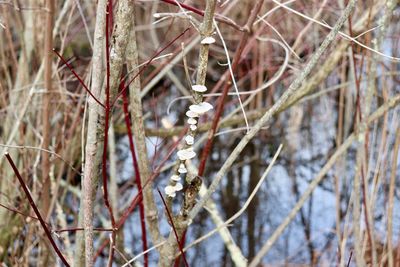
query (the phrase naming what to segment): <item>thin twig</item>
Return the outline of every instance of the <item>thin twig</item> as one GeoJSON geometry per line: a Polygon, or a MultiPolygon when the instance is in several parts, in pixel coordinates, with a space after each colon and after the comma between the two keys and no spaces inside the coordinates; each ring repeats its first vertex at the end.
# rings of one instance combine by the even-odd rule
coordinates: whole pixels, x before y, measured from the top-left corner
{"type": "Polygon", "coordinates": [[[189,266],[187,262],[186,257],[183,250],[176,228],[174,224],[174,220],[170,212],[163,196],[159,189],[157,187],[157,190],[164,205],[164,209],[165,208],[174,233],[175,235],[176,241],[182,256],[186,267],[190,267],[189,266]]]}
{"type": "Polygon", "coordinates": [[[73,68],[63,57],[57,50],[53,49],[53,51],[68,68],[73,74],[77,79],[79,82],[89,94],[98,104],[104,108],[105,108],[105,106],[101,101],[97,99],[86,85],[82,79],[80,77],[75,71],[73,68]]]}
{"type": "Polygon", "coordinates": [[[138,77],[139,77],[142,72],[150,65],[153,60],[157,58],[160,54],[168,48],[177,40],[185,34],[190,28],[187,28],[180,34],[171,41],[161,49],[154,54],[138,72],[135,76],[131,78],[131,80],[127,82],[124,88],[120,91],[112,102],[111,107],[113,107],[115,103],[118,99],[124,92],[124,91],[128,89],[130,84],[138,77]]]}
{"type": "MultiPolygon", "coordinates": [[[[201,16],[204,16],[204,11],[196,8],[192,6],[179,2],[175,0],[162,0],[163,2],[177,6],[183,8],[201,16]]],[[[245,31],[245,29],[239,25],[237,24],[232,20],[220,14],[215,14],[215,19],[218,21],[228,25],[240,31],[245,31]]]]}
{"type": "Polygon", "coordinates": [[[15,174],[25,194],[28,199],[29,203],[34,211],[41,225],[45,232],[45,233],[51,244],[56,253],[59,257],[62,262],[68,267],[70,266],[57,246],[46,223],[40,213],[35,202],[32,197],[30,191],[26,185],[24,180],[20,174],[18,169],[15,164],[8,152],[6,152],[5,155],[15,174]]]}
{"type": "MultiPolygon", "coordinates": [[[[128,104],[128,100],[127,91],[123,95],[123,109],[128,138],[129,142],[129,146],[131,154],[136,184],[138,188],[140,198],[143,198],[143,192],[141,180],[138,163],[135,150],[135,146],[133,140],[133,136],[131,128],[131,125],[129,117],[128,104]]],[[[145,214],[143,202],[141,201],[139,204],[139,208],[140,222],[142,234],[142,243],[143,251],[147,250],[146,224],[145,219],[145,214]]],[[[148,266],[148,256],[146,253],[145,258],[145,266],[148,266]]]]}
{"type": "Polygon", "coordinates": [[[165,240],[161,242],[154,246],[150,248],[145,251],[142,252],[134,257],[128,261],[123,265],[120,267],[125,267],[129,265],[135,261],[140,257],[144,255],[146,255],[151,251],[158,248],[159,247],[165,244],[166,241],[165,240]]]}

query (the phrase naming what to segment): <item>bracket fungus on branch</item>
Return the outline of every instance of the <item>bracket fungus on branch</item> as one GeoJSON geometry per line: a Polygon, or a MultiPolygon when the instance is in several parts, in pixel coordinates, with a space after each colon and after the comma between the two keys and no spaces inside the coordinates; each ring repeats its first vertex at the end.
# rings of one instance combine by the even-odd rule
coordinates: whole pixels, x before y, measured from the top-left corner
{"type": "Polygon", "coordinates": [[[197,91],[195,92],[203,93],[207,91],[207,87],[203,85],[193,85],[192,88],[192,90],[197,91]]]}
{"type": "Polygon", "coordinates": [[[192,125],[196,125],[197,124],[197,120],[193,118],[189,118],[188,120],[188,124],[192,125]]]}
{"type": "Polygon", "coordinates": [[[182,184],[178,182],[174,185],[169,185],[165,187],[165,192],[167,196],[172,198],[176,196],[176,192],[182,190],[183,188],[182,184]]]}
{"type": "Polygon", "coordinates": [[[181,177],[178,175],[172,175],[170,179],[173,181],[176,181],[177,182],[181,180],[181,177]]]}
{"type": "Polygon", "coordinates": [[[190,135],[187,135],[185,138],[186,144],[189,145],[193,145],[194,143],[194,137],[190,135]]]}
{"type": "MultiPolygon", "coordinates": [[[[193,150],[194,138],[194,133],[185,136],[186,148],[182,149],[177,152],[178,157],[181,162],[175,174],[171,178],[171,183],[165,187],[165,192],[168,197],[173,198],[176,196],[176,192],[182,189],[182,185],[179,181],[181,180],[180,174],[184,175],[188,172],[185,165],[185,161],[192,159],[197,155],[193,150]]],[[[214,108],[210,103],[206,102],[202,102],[195,104],[191,105],[185,115],[188,117],[188,123],[192,132],[196,131],[197,127],[198,117],[214,108]]],[[[207,90],[206,86],[202,85],[193,85],[192,88],[196,93],[200,95],[207,90]]],[[[214,38],[211,37],[211,41],[215,42],[214,38]]]]}
{"type": "Polygon", "coordinates": [[[210,103],[206,102],[202,102],[198,104],[194,104],[189,107],[190,111],[197,113],[199,115],[201,115],[207,112],[212,109],[213,109],[213,107],[210,103]]]}
{"type": "Polygon", "coordinates": [[[189,109],[186,113],[186,116],[190,118],[194,118],[199,117],[199,114],[190,110],[189,109]]]}
{"type": "Polygon", "coordinates": [[[188,149],[183,149],[178,151],[177,154],[180,160],[183,161],[191,159],[195,157],[196,155],[196,153],[194,152],[192,148],[186,148],[188,149]]]}
{"type": "Polygon", "coordinates": [[[165,187],[165,192],[167,196],[171,197],[175,197],[176,195],[175,187],[170,185],[169,185],[165,187]]]}
{"type": "Polygon", "coordinates": [[[181,163],[178,170],[178,173],[183,174],[187,173],[187,170],[184,164],[182,163],[181,163]]]}
{"type": "Polygon", "coordinates": [[[215,38],[214,38],[210,36],[209,37],[205,37],[201,42],[201,44],[205,45],[204,44],[208,45],[212,44],[216,42],[215,38]]]}

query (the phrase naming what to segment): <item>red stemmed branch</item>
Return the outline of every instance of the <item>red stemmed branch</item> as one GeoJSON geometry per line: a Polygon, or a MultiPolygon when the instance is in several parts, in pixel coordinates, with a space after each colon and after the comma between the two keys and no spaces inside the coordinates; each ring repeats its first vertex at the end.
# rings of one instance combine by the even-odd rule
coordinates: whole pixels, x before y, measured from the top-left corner
{"type": "MultiPolygon", "coordinates": [[[[183,231],[181,239],[179,243],[180,243],[180,247],[184,247],[186,240],[187,229],[183,231]]],[[[181,255],[179,255],[176,259],[174,263],[174,267],[179,267],[180,265],[180,261],[181,255]]]]}
{"type": "Polygon", "coordinates": [[[110,120],[110,69],[109,40],[110,32],[109,34],[110,25],[112,14],[112,0],[108,0],[107,5],[105,34],[106,44],[106,83],[105,92],[106,96],[105,111],[104,137],[103,149],[102,162],[102,170],[103,192],[103,196],[105,204],[109,212],[112,227],[114,230],[111,236],[111,240],[112,244],[110,253],[109,258],[108,266],[111,266],[113,258],[114,252],[114,247],[116,236],[115,228],[116,223],[112,207],[110,203],[108,194],[107,159],[108,137],[108,132],[110,120]]]}
{"type": "Polygon", "coordinates": [[[204,16],[204,11],[188,5],[180,2],[178,2],[175,0],[160,0],[163,2],[174,5],[179,7],[179,6],[183,8],[184,9],[191,11],[199,15],[204,16]]]}
{"type": "Polygon", "coordinates": [[[30,191],[24,181],[24,180],[19,172],[19,171],[8,152],[6,152],[5,155],[15,174],[20,184],[23,189],[25,194],[28,199],[30,204],[36,215],[41,225],[44,230],[47,237],[56,253],[65,266],[69,267],[70,266],[57,246],[51,234],[51,232],[47,226],[46,222],[45,222],[32,197],[30,191]]]}
{"type": "Polygon", "coordinates": [[[176,240],[183,259],[186,267],[189,267],[186,257],[183,250],[182,242],[181,242],[177,233],[176,228],[173,221],[173,218],[170,212],[163,196],[159,189],[157,187],[157,190],[160,196],[167,213],[168,216],[171,223],[176,240]]]}
{"type": "MultiPolygon", "coordinates": [[[[128,104],[127,90],[123,94],[123,109],[125,121],[129,143],[133,164],[135,175],[135,179],[138,189],[140,193],[140,198],[143,198],[141,180],[135,149],[131,127],[128,108],[128,104]]],[[[139,208],[140,220],[142,235],[142,243],[143,251],[147,251],[147,243],[146,228],[145,219],[144,206],[142,200],[139,203],[139,208]]],[[[148,266],[148,254],[144,254],[144,266],[148,266]]],[[[124,83],[122,80],[121,85],[122,89],[124,87],[124,83]]]]}
{"type": "Polygon", "coordinates": [[[185,34],[191,27],[187,28],[180,34],[171,41],[164,47],[160,50],[154,54],[138,72],[124,87],[118,94],[114,100],[111,105],[112,108],[118,99],[126,90],[133,81],[151,64],[153,60],[157,57],[164,51],[168,48],[177,40],[185,34]]]}
{"type": "MultiPolygon", "coordinates": [[[[166,162],[168,161],[171,156],[175,151],[181,140],[185,134],[186,131],[183,131],[177,141],[176,140],[167,154],[162,160],[160,164],[153,173],[153,174],[146,182],[143,186],[141,192],[140,190],[132,200],[131,203],[127,209],[126,209],[117,223],[116,228],[120,229],[126,221],[130,215],[139,203],[141,203],[142,199],[142,190],[152,181],[158,176],[166,162]]],[[[108,245],[110,239],[106,239],[97,251],[96,255],[94,256],[95,260],[100,254],[103,249],[108,245]]]]}
{"type": "MultiPolygon", "coordinates": [[[[193,11],[192,12],[201,16],[204,16],[204,11],[196,8],[194,7],[175,0],[160,0],[163,2],[180,7],[189,11],[193,11]]],[[[215,20],[226,24],[240,31],[246,31],[245,28],[244,28],[239,25],[238,25],[232,20],[219,14],[215,14],[215,20]]]]}
{"type": "Polygon", "coordinates": [[[83,81],[80,77],[75,71],[71,65],[66,61],[62,55],[53,48],[53,51],[68,68],[78,80],[80,83],[93,99],[101,106],[105,109],[106,108],[104,104],[99,100],[96,98],[83,81]]]}

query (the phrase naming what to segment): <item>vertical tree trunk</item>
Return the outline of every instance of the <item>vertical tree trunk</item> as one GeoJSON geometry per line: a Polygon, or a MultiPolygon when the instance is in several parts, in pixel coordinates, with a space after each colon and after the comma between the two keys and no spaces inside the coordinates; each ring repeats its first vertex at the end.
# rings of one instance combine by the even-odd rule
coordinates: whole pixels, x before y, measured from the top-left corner
{"type": "MultiPolygon", "coordinates": [[[[104,111],[92,97],[88,96],[88,119],[86,141],[86,146],[84,158],[84,170],[82,179],[82,186],[81,207],[79,210],[79,225],[83,225],[84,231],[77,232],[76,241],[76,250],[74,258],[74,266],[77,267],[91,266],[93,257],[93,228],[92,224],[93,220],[93,201],[97,187],[98,179],[100,172],[100,165],[99,167],[100,155],[96,151],[102,151],[101,146],[102,142],[98,134],[98,124],[100,120],[100,116],[104,111]],[[85,251],[89,251],[85,262],[85,251]]],[[[94,37],[94,42],[92,62],[92,78],[90,90],[97,99],[102,99],[101,95],[104,78],[104,47],[106,8],[107,0],[99,0],[98,4],[94,37]]]]}

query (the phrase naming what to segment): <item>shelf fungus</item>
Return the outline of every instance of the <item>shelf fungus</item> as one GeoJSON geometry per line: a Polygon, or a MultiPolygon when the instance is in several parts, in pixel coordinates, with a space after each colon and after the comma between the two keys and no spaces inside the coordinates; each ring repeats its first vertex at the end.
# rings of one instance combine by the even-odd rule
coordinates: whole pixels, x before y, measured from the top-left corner
{"type": "Polygon", "coordinates": [[[170,179],[173,181],[176,181],[177,182],[181,180],[181,177],[178,175],[172,175],[170,179]]]}
{"type": "Polygon", "coordinates": [[[188,148],[189,149],[183,149],[178,151],[177,154],[180,160],[183,161],[191,159],[195,157],[196,155],[196,154],[192,149],[188,148]]]}
{"type": "Polygon", "coordinates": [[[178,182],[174,185],[169,185],[165,187],[165,191],[166,195],[172,198],[176,196],[176,192],[182,190],[183,188],[182,184],[178,182]]]}
{"type": "Polygon", "coordinates": [[[186,144],[189,145],[193,145],[194,143],[194,137],[190,135],[187,135],[185,138],[186,144]]]}
{"type": "Polygon", "coordinates": [[[207,44],[209,45],[215,43],[216,41],[213,37],[209,36],[210,37],[205,37],[201,42],[202,45],[207,44]]]}
{"type": "Polygon", "coordinates": [[[193,118],[189,118],[188,120],[188,124],[192,125],[196,125],[197,124],[197,120],[193,118]]]}
{"type": "Polygon", "coordinates": [[[197,113],[190,110],[189,109],[186,113],[186,116],[190,118],[194,118],[199,117],[199,113],[198,115],[197,113]]]}
{"type": "Polygon", "coordinates": [[[197,91],[195,92],[203,93],[207,91],[207,87],[203,85],[193,85],[192,88],[192,90],[197,91]]]}
{"type": "Polygon", "coordinates": [[[187,170],[184,164],[182,162],[179,167],[178,171],[180,174],[184,174],[187,173],[187,170]]]}
{"type": "Polygon", "coordinates": [[[201,115],[207,112],[212,109],[213,109],[213,107],[210,103],[206,102],[202,102],[198,104],[194,104],[189,107],[190,111],[197,113],[199,115],[201,115]]]}

